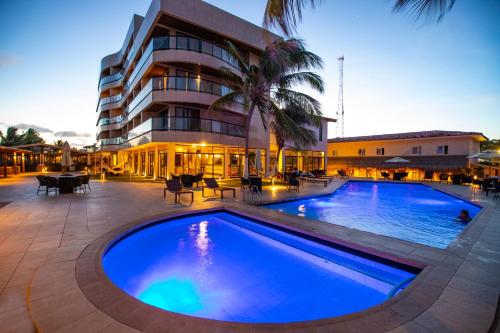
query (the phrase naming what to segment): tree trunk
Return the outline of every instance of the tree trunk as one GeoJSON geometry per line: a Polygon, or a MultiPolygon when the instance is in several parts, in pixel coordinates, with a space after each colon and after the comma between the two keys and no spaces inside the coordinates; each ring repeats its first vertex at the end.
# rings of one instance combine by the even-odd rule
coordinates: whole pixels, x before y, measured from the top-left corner
{"type": "MultiPolygon", "coordinates": [[[[255,104],[252,102],[248,111],[248,114],[246,122],[245,135],[245,152],[244,161],[245,163],[244,168],[246,168],[246,173],[248,177],[249,175],[249,144],[250,126],[253,114],[255,108],[255,104]]],[[[242,173],[245,174],[245,172],[242,173]]]]}

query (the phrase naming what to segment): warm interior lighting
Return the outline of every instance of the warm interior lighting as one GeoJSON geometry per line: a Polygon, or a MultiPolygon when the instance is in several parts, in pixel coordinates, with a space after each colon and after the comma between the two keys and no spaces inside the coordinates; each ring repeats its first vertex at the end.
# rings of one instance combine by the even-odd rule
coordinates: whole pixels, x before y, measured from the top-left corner
{"type": "Polygon", "coordinates": [[[477,180],[477,175],[474,175],[473,179],[474,177],[474,180],[477,180]]]}
{"type": "Polygon", "coordinates": [[[205,147],[206,145],[205,141],[204,143],[203,141],[201,144],[202,147],[205,147]]]}
{"type": "Polygon", "coordinates": [[[105,174],[103,171],[100,176],[100,180],[103,181],[105,181],[105,174]]]}

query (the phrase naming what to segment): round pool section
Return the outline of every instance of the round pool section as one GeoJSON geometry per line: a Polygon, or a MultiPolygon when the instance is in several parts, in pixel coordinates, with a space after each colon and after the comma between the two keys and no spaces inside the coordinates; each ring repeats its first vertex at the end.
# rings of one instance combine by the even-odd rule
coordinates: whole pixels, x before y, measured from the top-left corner
{"type": "Polygon", "coordinates": [[[145,303],[172,312],[209,319],[231,322],[250,323],[280,323],[299,322],[334,317],[364,310],[383,302],[409,284],[416,272],[359,256],[266,226],[238,215],[224,212],[216,212],[180,218],[163,223],[158,223],[133,231],[112,243],[102,257],[103,270],[112,282],[128,294],[145,303]]]}

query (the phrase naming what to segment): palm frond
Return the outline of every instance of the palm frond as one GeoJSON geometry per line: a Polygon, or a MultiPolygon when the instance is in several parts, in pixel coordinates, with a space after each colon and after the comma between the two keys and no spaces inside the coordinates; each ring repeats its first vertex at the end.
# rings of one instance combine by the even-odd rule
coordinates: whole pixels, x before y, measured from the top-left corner
{"type": "Polygon", "coordinates": [[[435,17],[437,22],[440,22],[443,18],[453,7],[456,1],[457,0],[396,0],[395,4],[393,7],[393,12],[399,12],[407,10],[411,16],[412,16],[417,20],[422,17],[425,13],[427,17],[433,18],[435,17]]]}
{"type": "Polygon", "coordinates": [[[234,103],[241,103],[242,98],[242,94],[241,91],[237,90],[224,95],[220,97],[209,106],[208,110],[211,111],[223,109],[224,107],[234,103]]]}
{"type": "Polygon", "coordinates": [[[295,85],[306,85],[318,92],[323,93],[324,91],[324,82],[321,76],[315,73],[311,72],[293,72],[295,73],[290,73],[282,76],[279,81],[278,86],[282,88],[290,88],[295,85]]]}
{"type": "Polygon", "coordinates": [[[247,64],[241,56],[241,55],[236,46],[230,41],[226,41],[226,48],[227,50],[230,54],[236,61],[237,62],[241,72],[245,73],[248,72],[248,66],[247,64]]]}
{"type": "Polygon", "coordinates": [[[275,27],[281,29],[284,34],[288,36],[295,32],[297,24],[302,20],[302,11],[305,6],[309,4],[313,7],[317,4],[321,2],[321,0],[268,0],[265,10],[263,25],[266,28],[275,27]]]}
{"type": "Polygon", "coordinates": [[[221,67],[219,70],[219,75],[226,84],[233,86],[241,86],[244,84],[242,78],[231,70],[231,69],[225,67],[221,67]]]}
{"type": "Polygon", "coordinates": [[[295,108],[301,109],[308,114],[319,117],[322,116],[321,107],[321,103],[314,98],[304,93],[289,89],[280,88],[273,92],[273,97],[277,102],[279,104],[284,105],[295,108]]]}

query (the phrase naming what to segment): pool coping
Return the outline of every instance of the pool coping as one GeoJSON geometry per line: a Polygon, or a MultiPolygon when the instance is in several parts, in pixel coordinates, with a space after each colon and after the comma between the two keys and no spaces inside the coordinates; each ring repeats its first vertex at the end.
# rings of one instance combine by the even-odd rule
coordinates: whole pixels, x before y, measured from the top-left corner
{"type": "Polygon", "coordinates": [[[364,322],[368,317],[389,329],[396,327],[416,316],[422,308],[431,304],[431,298],[420,296],[420,306],[415,307],[411,313],[400,314],[391,308],[401,302],[405,303],[414,290],[420,286],[432,270],[432,266],[420,262],[399,257],[395,255],[323,235],[300,229],[293,229],[278,222],[264,218],[260,215],[242,211],[239,207],[223,207],[162,215],[136,221],[104,234],[88,245],[80,255],[76,265],[76,280],[83,293],[92,304],[115,319],[127,325],[143,331],[155,331],[165,327],[181,329],[189,332],[227,330],[234,332],[246,332],[250,330],[254,332],[273,330],[283,331],[319,328],[339,329],[345,325],[356,326],[356,321],[364,322]],[[195,317],[166,311],[146,304],[130,296],[113,284],[104,272],[101,260],[102,256],[112,243],[131,232],[140,228],[166,220],[184,216],[189,216],[222,211],[232,213],[275,226],[293,231],[335,244],[350,248],[406,265],[416,267],[422,270],[411,284],[401,292],[387,301],[363,311],[337,317],[310,321],[279,324],[247,323],[228,322],[195,317]]]}

